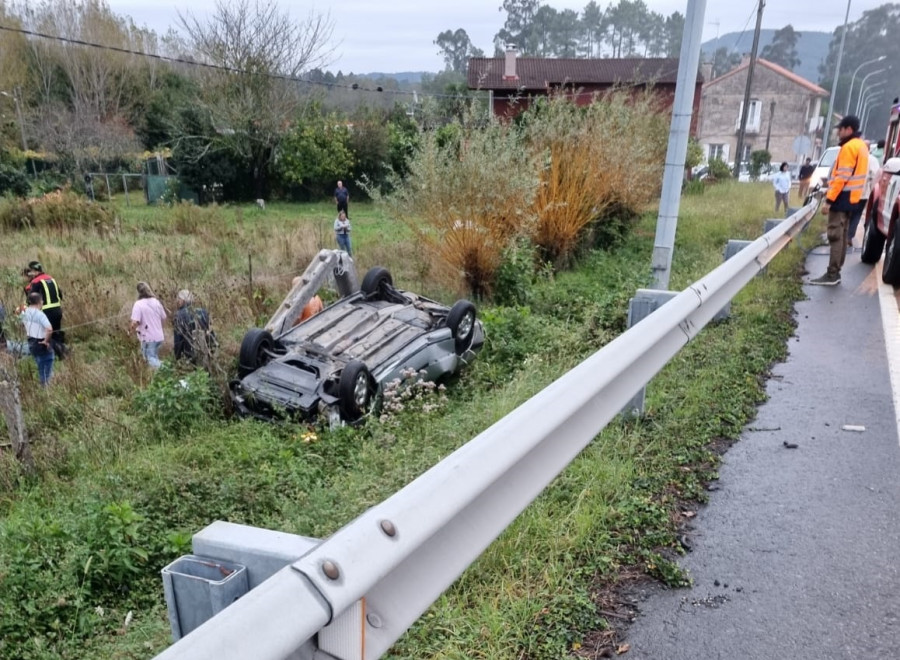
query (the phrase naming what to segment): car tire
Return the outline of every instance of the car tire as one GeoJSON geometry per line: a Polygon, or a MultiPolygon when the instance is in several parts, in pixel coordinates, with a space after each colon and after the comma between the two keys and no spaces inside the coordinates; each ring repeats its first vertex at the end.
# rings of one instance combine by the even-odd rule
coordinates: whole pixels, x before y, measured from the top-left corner
{"type": "Polygon", "coordinates": [[[341,417],[346,423],[357,423],[370,409],[375,389],[373,379],[367,366],[361,361],[353,360],[343,369],[340,377],[338,390],[339,406],[341,417]]]}
{"type": "Polygon", "coordinates": [[[898,245],[897,230],[897,218],[892,218],[889,235],[886,246],[882,272],[882,279],[885,284],[896,285],[900,284],[900,245],[898,245]]]}
{"type": "Polygon", "coordinates": [[[457,355],[462,355],[471,347],[475,333],[476,308],[472,303],[467,300],[459,300],[453,305],[448,314],[446,321],[446,326],[450,329],[455,342],[455,351],[457,355]]]}
{"type": "Polygon", "coordinates": [[[390,272],[384,267],[377,266],[370,269],[366,274],[361,285],[361,291],[367,298],[378,294],[381,298],[385,297],[385,286],[392,286],[393,282],[390,272]]]}
{"type": "Polygon", "coordinates": [[[257,328],[253,328],[246,333],[241,344],[239,355],[238,376],[243,378],[267,363],[275,346],[275,342],[272,335],[269,331],[257,328]]]}
{"type": "Polygon", "coordinates": [[[865,226],[862,247],[861,262],[868,264],[876,264],[884,251],[885,238],[877,226],[876,218],[870,216],[865,226]]]}

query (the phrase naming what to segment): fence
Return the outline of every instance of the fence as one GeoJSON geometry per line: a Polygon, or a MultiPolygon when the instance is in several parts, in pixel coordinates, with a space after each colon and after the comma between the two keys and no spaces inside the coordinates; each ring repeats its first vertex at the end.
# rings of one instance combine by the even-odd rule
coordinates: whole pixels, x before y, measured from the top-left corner
{"type": "Polygon", "coordinates": [[[367,660],[380,657],[430,605],[629,402],[635,394],[804,228],[817,209],[814,203],[798,211],[726,260],[722,265],[663,304],[657,310],[388,499],[375,506],[323,542],[249,528],[212,526],[194,538],[194,549],[199,552],[206,537],[217,536],[211,547],[252,554],[258,579],[264,563],[271,576],[158,656],[160,660],[215,657],[219,659],[272,658],[367,660]]]}

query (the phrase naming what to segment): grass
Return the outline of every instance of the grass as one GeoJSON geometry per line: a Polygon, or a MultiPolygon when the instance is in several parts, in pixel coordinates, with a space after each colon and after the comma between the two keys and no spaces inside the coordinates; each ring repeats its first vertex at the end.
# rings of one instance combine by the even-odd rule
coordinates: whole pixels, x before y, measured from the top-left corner
{"type": "MultiPolygon", "coordinates": [[[[573,270],[541,277],[526,307],[480,306],[489,341],[479,359],[447,390],[446,399],[413,400],[404,410],[356,429],[318,430],[227,419],[179,397],[178,372],[150,379],[131,345],[117,334],[123,320],[86,325],[74,332],[75,353],[47,393],[34,386],[33,364],[18,364],[40,474],[23,477],[3,453],[0,458],[0,658],[143,658],[163,650],[169,639],[158,569],[184,552],[191,534],[217,518],[322,538],[401,487],[624,330],[627,299],[648,283],[655,217],[649,213],[614,252],[587,252],[573,270]],[[123,628],[126,612],[133,611],[133,623],[123,628]],[[153,424],[161,415],[171,424],[153,424]]],[[[703,500],[703,484],[716,474],[715,442],[736,438],[764,396],[763,383],[770,364],[784,356],[793,302],[802,296],[797,271],[803,252],[791,246],[735,298],[730,320],[704,330],[651,382],[644,419],[612,423],[448,590],[390,652],[395,658],[557,658],[586,651],[591,639],[613,644],[615,620],[604,616],[603,596],[629,576],[641,574],[675,586],[690,581],[677,567],[680,512],[703,500]]],[[[187,223],[192,232],[172,232],[173,211],[119,209],[121,230],[105,240],[96,235],[4,234],[3,241],[14,248],[0,256],[6,295],[14,295],[19,262],[39,256],[64,289],[67,320],[128,310],[140,268],[171,295],[186,282],[204,293],[223,344],[221,370],[233,374],[231,360],[244,329],[278,303],[303,255],[330,244],[331,206],[270,206],[263,212],[249,207],[216,209],[212,226],[187,223]],[[248,287],[245,255],[254,257],[254,287],[248,287]],[[100,295],[99,312],[77,309],[100,295]]],[[[673,288],[681,288],[720,264],[725,239],[758,237],[771,200],[766,184],[713,186],[704,195],[683,198],[673,269],[673,288]]],[[[372,206],[354,205],[354,248],[361,266],[388,265],[400,285],[450,302],[459,292],[442,290],[402,239],[405,230],[372,206]]]]}

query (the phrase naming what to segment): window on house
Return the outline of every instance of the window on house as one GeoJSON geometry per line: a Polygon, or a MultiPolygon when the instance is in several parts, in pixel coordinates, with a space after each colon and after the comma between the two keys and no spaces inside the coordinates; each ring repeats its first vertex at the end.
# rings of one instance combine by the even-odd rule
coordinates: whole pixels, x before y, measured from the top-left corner
{"type": "Polygon", "coordinates": [[[725,161],[725,145],[721,144],[710,144],[709,147],[708,160],[717,159],[725,161]]]}
{"type": "MultiPolygon", "coordinates": [[[[751,99],[749,105],[749,109],[747,117],[746,128],[747,132],[757,132],[760,130],[762,110],[762,102],[758,99],[751,99]]],[[[741,121],[741,117],[743,110],[743,102],[741,102],[734,129],[739,130],[741,121]]]]}

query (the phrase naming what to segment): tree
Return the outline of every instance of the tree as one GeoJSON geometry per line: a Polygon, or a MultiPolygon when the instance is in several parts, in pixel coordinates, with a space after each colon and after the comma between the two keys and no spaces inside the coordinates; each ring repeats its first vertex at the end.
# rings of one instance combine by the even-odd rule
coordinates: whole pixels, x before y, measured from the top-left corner
{"type": "Polygon", "coordinates": [[[683,38],[685,23],[685,19],[684,15],[676,11],[665,19],[665,57],[679,57],[683,38]]]}
{"type": "Polygon", "coordinates": [[[797,42],[801,34],[795,31],[791,25],[788,25],[775,32],[772,42],[765,46],[760,53],[760,57],[791,70],[798,66],[801,62],[796,49],[797,42]]]}
{"type": "Polygon", "coordinates": [[[534,20],[540,6],[539,0],[503,0],[500,10],[508,12],[503,28],[494,36],[495,54],[502,54],[509,45],[514,46],[524,55],[535,55],[534,20]]]}
{"type": "Polygon", "coordinates": [[[295,118],[303,101],[294,82],[305,71],[325,64],[330,53],[326,46],[334,26],[328,17],[311,13],[300,22],[278,9],[277,5],[258,0],[251,6],[249,0],[217,0],[216,8],[208,23],[201,23],[196,17],[179,15],[181,24],[196,55],[203,61],[222,68],[218,70],[205,69],[199,77],[199,103],[209,115],[216,130],[205,138],[214,149],[224,148],[250,164],[256,198],[264,198],[275,151],[285,127],[295,118]]]}
{"type": "Polygon", "coordinates": [[[311,110],[298,119],[291,130],[283,137],[278,152],[278,168],[284,178],[288,181],[314,191],[319,191],[352,170],[354,165],[350,142],[350,129],[334,115],[328,116],[323,115],[317,110],[311,110]]]}
{"type": "Polygon", "coordinates": [[[577,55],[579,36],[581,29],[577,12],[570,9],[564,9],[556,14],[555,19],[551,26],[551,52],[558,57],[571,58],[577,55]]]}
{"type": "Polygon", "coordinates": [[[603,34],[605,30],[605,13],[597,4],[594,0],[590,0],[583,10],[581,20],[583,43],[583,52],[588,57],[599,56],[602,44],[603,34]]]}
{"type": "Polygon", "coordinates": [[[484,57],[484,52],[473,45],[468,35],[464,29],[460,28],[454,31],[447,29],[438,35],[434,42],[439,48],[445,62],[446,70],[466,74],[468,59],[472,57],[484,57]]]}
{"type": "Polygon", "coordinates": [[[714,52],[712,62],[712,77],[715,78],[721,76],[735,68],[741,63],[741,56],[737,53],[731,52],[725,47],[720,47],[714,52]]]}

